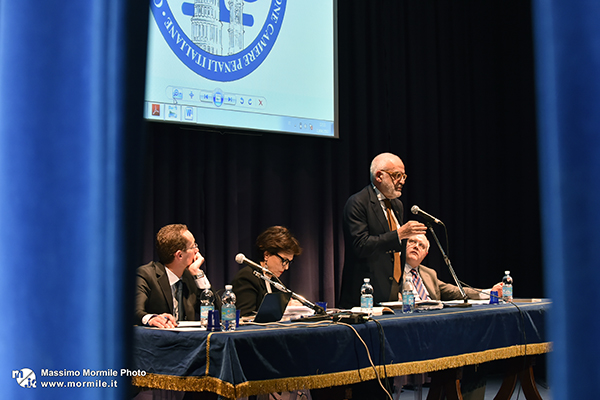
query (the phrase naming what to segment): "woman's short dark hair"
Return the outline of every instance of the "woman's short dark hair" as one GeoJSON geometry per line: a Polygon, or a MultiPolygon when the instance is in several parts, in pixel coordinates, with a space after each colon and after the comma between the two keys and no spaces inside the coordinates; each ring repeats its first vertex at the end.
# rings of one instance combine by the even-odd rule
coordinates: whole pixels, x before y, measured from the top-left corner
{"type": "Polygon", "coordinates": [[[171,263],[174,258],[174,254],[179,250],[185,251],[187,244],[186,238],[182,234],[189,229],[183,224],[173,224],[162,227],[157,234],[156,241],[156,247],[159,259],[160,262],[164,265],[171,263]]]}
{"type": "Polygon", "coordinates": [[[302,250],[297,239],[296,239],[286,227],[280,226],[272,226],[267,229],[258,236],[256,242],[256,246],[262,261],[265,252],[272,254],[276,254],[280,252],[288,252],[297,255],[301,254],[302,250]]]}

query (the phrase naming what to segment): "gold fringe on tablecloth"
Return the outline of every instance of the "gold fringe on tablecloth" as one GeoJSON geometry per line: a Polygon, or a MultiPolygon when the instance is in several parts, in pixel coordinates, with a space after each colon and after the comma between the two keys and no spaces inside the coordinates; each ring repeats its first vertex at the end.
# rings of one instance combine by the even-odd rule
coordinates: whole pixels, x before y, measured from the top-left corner
{"type": "MultiPolygon", "coordinates": [[[[182,377],[166,375],[150,374],[143,376],[132,377],[132,384],[139,387],[185,391],[209,391],[228,398],[235,398],[267,393],[305,389],[313,389],[352,384],[377,378],[372,366],[358,370],[354,370],[325,374],[316,373],[310,376],[285,378],[246,382],[235,385],[210,376],[194,377],[182,377]]],[[[398,376],[415,374],[453,368],[528,355],[534,355],[546,353],[552,351],[552,342],[513,346],[428,360],[394,364],[392,359],[391,364],[376,367],[379,376],[398,376]]]]}
{"type": "Polygon", "coordinates": [[[210,346],[211,336],[213,335],[212,331],[211,333],[209,333],[207,337],[206,352],[206,369],[205,373],[208,377],[209,374],[210,362],[210,346]]]}

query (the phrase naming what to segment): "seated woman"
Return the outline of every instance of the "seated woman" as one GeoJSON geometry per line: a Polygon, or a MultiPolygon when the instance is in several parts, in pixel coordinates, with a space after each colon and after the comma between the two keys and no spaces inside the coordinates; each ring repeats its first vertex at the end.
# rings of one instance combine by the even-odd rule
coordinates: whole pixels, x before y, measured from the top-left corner
{"type": "MultiPolygon", "coordinates": [[[[261,258],[260,264],[269,270],[270,274],[269,278],[277,282],[282,273],[289,268],[295,256],[301,254],[302,250],[296,238],[295,239],[288,229],[282,226],[272,226],[260,234],[256,241],[256,245],[260,259],[261,258]]],[[[246,266],[239,270],[232,283],[234,292],[237,298],[236,302],[236,306],[240,311],[241,316],[245,316],[250,315],[257,311],[266,293],[270,293],[278,290],[271,287],[271,285],[253,274],[253,270],[250,266],[246,266]]]]}

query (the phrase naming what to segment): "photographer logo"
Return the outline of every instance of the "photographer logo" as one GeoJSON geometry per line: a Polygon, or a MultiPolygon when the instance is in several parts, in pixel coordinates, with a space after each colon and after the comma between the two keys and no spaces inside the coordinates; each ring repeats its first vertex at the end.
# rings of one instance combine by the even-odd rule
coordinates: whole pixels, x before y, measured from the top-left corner
{"type": "Polygon", "coordinates": [[[35,372],[28,368],[24,368],[20,370],[12,370],[12,378],[16,380],[19,385],[24,388],[36,388],[36,377],[35,372]]]}

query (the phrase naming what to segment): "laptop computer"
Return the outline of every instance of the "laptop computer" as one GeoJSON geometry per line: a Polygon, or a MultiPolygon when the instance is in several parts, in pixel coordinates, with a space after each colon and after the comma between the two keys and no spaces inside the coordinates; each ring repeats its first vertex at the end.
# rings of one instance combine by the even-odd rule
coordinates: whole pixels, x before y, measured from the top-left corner
{"type": "Polygon", "coordinates": [[[281,320],[291,296],[291,293],[286,293],[278,291],[273,293],[267,293],[263,299],[256,316],[252,322],[261,323],[277,322],[281,320]]]}

